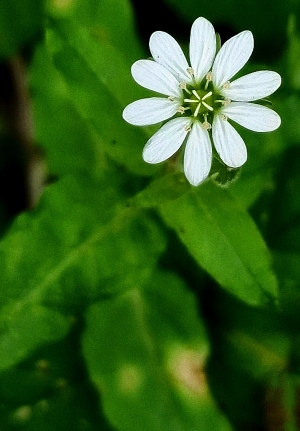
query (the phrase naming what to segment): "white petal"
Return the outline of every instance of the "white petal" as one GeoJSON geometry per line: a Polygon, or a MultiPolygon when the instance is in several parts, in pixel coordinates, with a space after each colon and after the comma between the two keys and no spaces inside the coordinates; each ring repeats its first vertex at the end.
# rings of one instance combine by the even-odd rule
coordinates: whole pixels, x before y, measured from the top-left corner
{"type": "Polygon", "coordinates": [[[168,96],[178,97],[182,97],[182,91],[176,79],[166,68],[152,60],[138,60],[133,64],[131,69],[132,75],[136,82],[140,85],[146,88],[168,96]]]}
{"type": "Polygon", "coordinates": [[[270,95],[276,91],[279,87],[281,83],[281,78],[279,74],[275,72],[271,71],[260,71],[248,74],[230,83],[230,88],[226,90],[227,89],[222,89],[220,93],[227,98],[236,101],[253,101],[261,99],[270,95]]]}
{"type": "Polygon", "coordinates": [[[169,121],[165,124],[149,139],[144,148],[143,153],[143,159],[147,162],[152,164],[159,163],[168,159],[179,149],[183,142],[188,132],[186,128],[190,123],[190,119],[186,117],[182,118],[180,117],[169,121]]]}
{"type": "Polygon", "coordinates": [[[194,71],[194,76],[199,83],[211,68],[216,51],[216,37],[215,33],[214,28],[210,22],[201,16],[200,18],[196,19],[192,26],[191,33],[189,51],[190,49],[190,55],[191,65],[194,71]]]}
{"type": "Polygon", "coordinates": [[[214,62],[212,71],[213,75],[213,81],[216,88],[219,88],[239,71],[246,63],[252,53],[254,46],[254,42],[252,32],[247,30],[240,33],[226,41],[218,53],[214,62]]]}
{"type": "Polygon", "coordinates": [[[184,156],[184,171],[186,176],[188,180],[192,185],[197,186],[206,179],[209,173],[211,168],[212,158],[212,148],[208,132],[202,128],[200,122],[196,122],[192,125],[192,129],[188,138],[186,145],[184,156]]]}
{"type": "Polygon", "coordinates": [[[236,168],[242,166],[246,162],[247,158],[247,150],[244,141],[238,133],[231,124],[227,121],[222,119],[220,115],[215,115],[212,128],[212,134],[214,145],[220,157],[225,164],[230,167],[236,168]]]}
{"type": "Polygon", "coordinates": [[[181,105],[175,101],[171,101],[167,98],[163,98],[153,97],[155,98],[150,98],[138,100],[130,104],[124,109],[123,114],[123,118],[129,123],[138,126],[143,126],[155,124],[165,120],[171,117],[176,113],[178,108],[181,105]]]}
{"type": "Polygon", "coordinates": [[[186,71],[189,67],[186,59],[184,54],[180,46],[174,38],[167,33],[160,31],[156,31],[151,35],[149,43],[150,50],[153,58],[159,63],[169,70],[176,78],[180,82],[192,82],[191,75],[186,71]]]}
{"type": "Polygon", "coordinates": [[[276,112],[271,109],[264,106],[252,103],[238,102],[233,102],[221,111],[231,119],[244,127],[253,131],[260,132],[269,132],[275,130],[280,126],[281,122],[280,116],[276,112]]]}

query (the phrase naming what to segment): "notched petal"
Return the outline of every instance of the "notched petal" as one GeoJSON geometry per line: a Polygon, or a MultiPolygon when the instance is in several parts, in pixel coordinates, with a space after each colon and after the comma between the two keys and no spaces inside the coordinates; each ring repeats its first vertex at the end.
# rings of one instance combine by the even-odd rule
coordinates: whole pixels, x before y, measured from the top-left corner
{"type": "Polygon", "coordinates": [[[212,128],[212,134],[214,145],[222,161],[228,166],[233,168],[237,168],[241,166],[246,162],[247,158],[247,150],[244,142],[242,138],[232,125],[220,115],[215,115],[212,128]]]}
{"type": "Polygon", "coordinates": [[[224,88],[219,92],[226,98],[228,98],[234,101],[249,102],[258,100],[266,97],[270,95],[276,91],[281,84],[281,78],[279,74],[275,72],[271,71],[258,71],[246,75],[233,81],[228,89],[224,88]]]}
{"type": "Polygon", "coordinates": [[[171,36],[167,33],[162,31],[156,31],[151,35],[149,43],[150,50],[153,57],[155,61],[163,66],[177,78],[178,82],[191,82],[191,76],[187,71],[189,67],[185,56],[180,46],[176,40],[171,36]]]}
{"type": "Polygon", "coordinates": [[[143,153],[143,159],[147,162],[153,164],[159,163],[166,160],[172,156],[179,149],[183,142],[188,132],[187,126],[191,123],[189,118],[176,118],[169,121],[165,124],[149,139],[144,148],[143,153]]]}
{"type": "Polygon", "coordinates": [[[222,112],[235,122],[250,130],[258,132],[268,132],[276,130],[281,125],[281,119],[279,115],[273,110],[264,106],[253,103],[239,102],[232,102],[229,106],[223,109],[222,112]]]}
{"type": "Polygon", "coordinates": [[[212,71],[214,79],[214,84],[216,88],[220,89],[225,82],[229,80],[244,66],[251,56],[254,46],[254,39],[251,31],[246,30],[234,36],[224,43],[217,55],[214,63],[212,71]]]}
{"type": "Polygon", "coordinates": [[[167,96],[182,97],[182,91],[177,80],[166,68],[152,60],[139,60],[133,64],[131,69],[132,75],[136,82],[143,87],[159,93],[163,94],[167,96]]]}
{"type": "Polygon", "coordinates": [[[138,100],[130,104],[124,109],[123,114],[123,118],[129,123],[138,126],[143,126],[155,124],[170,118],[175,115],[179,107],[179,103],[175,101],[172,101],[166,98],[162,98],[154,97],[155,98],[150,98],[138,100]]]}
{"type": "Polygon", "coordinates": [[[186,176],[188,180],[192,185],[197,186],[205,180],[208,176],[211,168],[212,158],[212,148],[208,132],[202,128],[201,123],[195,122],[192,126],[191,132],[187,140],[184,156],[184,171],[186,176]]]}
{"type": "Polygon", "coordinates": [[[189,49],[190,55],[191,65],[194,71],[196,82],[200,82],[211,69],[213,61],[216,51],[216,37],[215,33],[214,28],[210,22],[206,18],[200,17],[195,20],[192,26],[190,40],[190,44],[189,49]]]}

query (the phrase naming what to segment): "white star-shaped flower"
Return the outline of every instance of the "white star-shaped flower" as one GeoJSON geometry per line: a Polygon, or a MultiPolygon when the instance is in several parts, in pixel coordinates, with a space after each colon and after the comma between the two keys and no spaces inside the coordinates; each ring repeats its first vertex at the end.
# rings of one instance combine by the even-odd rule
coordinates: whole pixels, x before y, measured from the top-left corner
{"type": "Polygon", "coordinates": [[[260,104],[252,103],[273,93],[281,85],[281,78],[278,73],[271,71],[260,71],[248,74],[231,82],[229,80],[245,65],[253,51],[254,43],[251,31],[244,31],[227,40],[216,55],[216,35],[212,24],[201,16],[192,24],[189,49],[190,61],[189,65],[181,48],[174,38],[165,32],[157,31],[151,35],[149,45],[153,60],[138,60],[132,66],[132,75],[136,82],[146,88],[161,94],[163,97],[154,97],[138,100],[128,105],[123,112],[123,117],[128,123],[139,126],[151,125],[170,119],[147,142],[143,151],[143,158],[146,162],[154,164],[165,161],[177,152],[181,146],[185,145],[183,165],[186,177],[191,184],[197,186],[206,179],[210,172],[212,160],[212,142],[220,158],[228,167],[237,168],[243,165],[247,158],[247,150],[243,139],[227,119],[232,120],[248,129],[258,132],[268,132],[277,129],[281,122],[279,115],[271,109],[260,104]]]}

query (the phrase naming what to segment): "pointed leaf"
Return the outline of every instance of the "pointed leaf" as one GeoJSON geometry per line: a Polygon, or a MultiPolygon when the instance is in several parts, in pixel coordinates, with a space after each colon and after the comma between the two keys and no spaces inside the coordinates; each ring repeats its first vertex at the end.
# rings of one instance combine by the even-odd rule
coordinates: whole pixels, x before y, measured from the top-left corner
{"type": "Polygon", "coordinates": [[[273,300],[277,293],[277,282],[271,268],[271,261],[268,249],[256,226],[250,216],[226,190],[217,188],[210,182],[197,189],[193,190],[174,201],[170,201],[159,208],[166,223],[175,230],[194,258],[216,281],[233,294],[250,304],[261,305],[269,299],[273,300]]]}

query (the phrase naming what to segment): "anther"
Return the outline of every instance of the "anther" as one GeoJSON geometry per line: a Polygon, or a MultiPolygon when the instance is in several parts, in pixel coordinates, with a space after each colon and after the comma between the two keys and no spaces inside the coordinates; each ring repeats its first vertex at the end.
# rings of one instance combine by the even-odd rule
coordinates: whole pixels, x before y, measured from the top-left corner
{"type": "Polygon", "coordinates": [[[181,115],[184,114],[185,110],[186,109],[182,106],[180,106],[179,108],[178,106],[177,112],[181,114],[181,115]]]}
{"type": "Polygon", "coordinates": [[[222,87],[223,89],[228,90],[230,87],[230,81],[228,81],[224,83],[222,87]]]}
{"type": "Polygon", "coordinates": [[[216,103],[220,103],[224,106],[226,107],[227,106],[231,103],[231,99],[217,99],[213,101],[216,103]]]}
{"type": "Polygon", "coordinates": [[[173,101],[175,100],[175,97],[174,96],[170,96],[169,95],[168,100],[173,101]]]}
{"type": "Polygon", "coordinates": [[[207,121],[205,120],[202,124],[201,122],[201,127],[205,130],[210,130],[212,128],[211,124],[207,121]]]}
{"type": "Polygon", "coordinates": [[[223,121],[227,121],[227,116],[225,114],[221,114],[221,118],[223,121]]]}
{"type": "Polygon", "coordinates": [[[207,90],[209,83],[210,82],[213,80],[213,75],[211,71],[207,73],[206,78],[205,90],[207,90]]]}
{"type": "Polygon", "coordinates": [[[213,79],[213,75],[211,71],[209,71],[206,75],[206,80],[208,81],[212,81],[213,79]]]}
{"type": "Polygon", "coordinates": [[[184,130],[188,132],[192,131],[191,130],[191,125],[190,124],[184,127],[186,128],[184,130]]]}
{"type": "Polygon", "coordinates": [[[188,73],[192,76],[194,76],[194,71],[192,67],[188,67],[187,70],[188,73]]]}
{"type": "Polygon", "coordinates": [[[185,91],[189,94],[191,94],[191,91],[187,89],[187,86],[185,82],[180,82],[179,85],[180,88],[185,91]]]}

